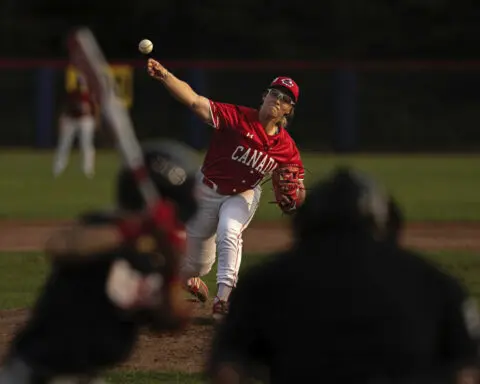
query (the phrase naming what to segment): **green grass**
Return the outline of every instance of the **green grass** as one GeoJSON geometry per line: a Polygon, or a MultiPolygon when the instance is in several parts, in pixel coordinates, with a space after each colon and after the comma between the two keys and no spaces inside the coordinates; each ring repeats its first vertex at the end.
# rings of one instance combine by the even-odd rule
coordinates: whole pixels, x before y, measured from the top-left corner
{"type": "Polygon", "coordinates": [[[323,167],[330,169],[336,164],[349,164],[369,173],[374,176],[391,191],[405,210],[406,218],[410,220],[480,220],[480,198],[476,191],[480,190],[480,157],[470,156],[400,156],[396,155],[366,156],[353,156],[333,157],[322,159],[315,157],[305,156],[306,167],[313,165],[311,170],[315,178],[325,173],[323,167]]]}
{"type": "Polygon", "coordinates": [[[454,251],[439,251],[441,252],[429,253],[426,255],[433,261],[439,264],[446,271],[459,279],[477,301],[480,305],[480,255],[477,253],[462,252],[454,251]]]}
{"type": "MultiPolygon", "coordinates": [[[[375,176],[395,195],[405,210],[407,220],[480,220],[480,156],[425,156],[389,155],[375,156],[366,155],[350,156],[318,155],[305,153],[303,157],[307,173],[306,180],[307,188],[314,181],[328,172],[337,164],[350,164],[375,176]]],[[[110,151],[101,151],[97,152],[96,177],[92,180],[86,179],[81,172],[79,154],[74,152],[66,172],[59,179],[53,179],[51,171],[53,156],[52,152],[30,151],[4,151],[0,156],[0,218],[18,219],[23,218],[47,219],[52,218],[70,219],[86,209],[111,206],[114,198],[114,177],[119,164],[117,154],[110,151]]],[[[267,204],[273,199],[271,184],[266,183],[262,202],[254,221],[281,219],[280,210],[273,204],[267,204]]]]}
{"type": "Polygon", "coordinates": [[[49,268],[43,254],[36,252],[20,252],[14,253],[4,252],[0,252],[0,309],[4,309],[21,308],[30,306],[35,298],[39,288],[42,283],[49,268]]]}
{"type": "MultiPolygon", "coordinates": [[[[42,254],[38,252],[0,252],[0,309],[19,308],[29,306],[34,299],[48,271],[48,265],[42,254]]],[[[444,268],[450,273],[459,278],[476,298],[480,301],[480,254],[463,251],[441,251],[427,253],[427,257],[444,268]]],[[[262,261],[267,256],[255,254],[245,254],[242,259],[241,272],[262,261]]],[[[212,293],[216,291],[216,265],[214,265],[211,272],[204,278],[212,293]]]]}
{"type": "Polygon", "coordinates": [[[91,180],[84,177],[80,167],[81,162],[77,152],[70,159],[70,165],[60,178],[54,179],[52,173],[53,154],[49,152],[6,152],[0,156],[0,218],[27,219],[71,218],[84,210],[113,204],[114,189],[113,180],[118,166],[116,153],[97,153],[96,172],[96,177],[91,180]]]}

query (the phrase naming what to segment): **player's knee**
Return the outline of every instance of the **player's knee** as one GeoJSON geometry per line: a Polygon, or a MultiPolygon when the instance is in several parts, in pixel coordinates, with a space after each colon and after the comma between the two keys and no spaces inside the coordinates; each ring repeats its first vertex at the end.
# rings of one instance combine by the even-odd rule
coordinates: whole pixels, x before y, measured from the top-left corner
{"type": "Polygon", "coordinates": [[[205,262],[198,262],[194,264],[194,266],[199,276],[204,276],[206,275],[211,271],[213,263],[205,262]]]}
{"type": "Polygon", "coordinates": [[[213,264],[213,262],[198,261],[192,260],[187,259],[183,266],[182,271],[183,275],[188,278],[195,277],[199,277],[207,275],[211,271],[213,264]]]}

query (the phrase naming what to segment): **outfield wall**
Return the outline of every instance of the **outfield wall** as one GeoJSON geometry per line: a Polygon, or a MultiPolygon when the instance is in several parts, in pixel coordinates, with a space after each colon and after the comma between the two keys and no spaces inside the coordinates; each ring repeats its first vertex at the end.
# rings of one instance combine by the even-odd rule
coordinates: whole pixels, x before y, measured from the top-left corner
{"type": "MultiPolygon", "coordinates": [[[[262,91],[276,75],[291,75],[299,84],[301,91],[300,100],[291,130],[301,149],[321,151],[476,151],[480,142],[480,95],[480,62],[419,61],[350,63],[332,62],[236,62],[205,61],[201,62],[166,62],[172,72],[189,82],[198,91],[213,99],[253,106],[258,106],[262,91]]],[[[2,111],[0,118],[3,133],[1,142],[3,146],[30,146],[48,148],[56,144],[57,117],[67,82],[66,61],[0,60],[0,88],[2,111]]],[[[185,140],[197,148],[205,148],[211,130],[199,122],[163,90],[161,86],[146,75],[144,61],[115,62],[128,67],[126,78],[119,75],[120,91],[131,99],[130,111],[140,137],[169,136],[185,140]]],[[[109,136],[101,134],[96,137],[98,146],[111,146],[109,136]]]]}

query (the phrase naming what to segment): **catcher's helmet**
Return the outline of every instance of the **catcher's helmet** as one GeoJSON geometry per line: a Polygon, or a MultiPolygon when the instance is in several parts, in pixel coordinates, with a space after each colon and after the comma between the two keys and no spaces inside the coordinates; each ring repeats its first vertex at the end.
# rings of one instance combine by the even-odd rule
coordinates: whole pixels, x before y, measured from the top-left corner
{"type": "Polygon", "coordinates": [[[294,218],[294,230],[299,237],[303,237],[321,232],[353,230],[366,230],[378,239],[391,240],[396,240],[403,221],[402,215],[392,196],[388,195],[386,191],[370,177],[349,167],[339,167],[328,177],[320,181],[309,192],[304,204],[298,209],[297,214],[294,218]]]}
{"type": "MultiPolygon", "coordinates": [[[[198,154],[190,147],[180,142],[173,140],[159,140],[142,143],[142,148],[144,155],[144,159],[148,173],[162,197],[167,199],[176,204],[179,217],[184,223],[196,212],[197,204],[194,194],[195,176],[199,166],[198,154]]],[[[117,182],[117,203],[119,208],[127,210],[140,210],[144,208],[145,204],[131,172],[123,166],[118,173],[117,182]]]]}

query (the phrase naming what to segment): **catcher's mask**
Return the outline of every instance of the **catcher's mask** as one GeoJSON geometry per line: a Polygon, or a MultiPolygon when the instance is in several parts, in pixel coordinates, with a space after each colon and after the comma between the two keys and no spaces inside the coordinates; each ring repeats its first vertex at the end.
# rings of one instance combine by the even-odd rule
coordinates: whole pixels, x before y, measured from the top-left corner
{"type": "MultiPolygon", "coordinates": [[[[159,140],[142,143],[142,148],[147,170],[153,182],[162,196],[175,204],[180,220],[184,222],[194,215],[197,209],[197,202],[194,195],[195,176],[200,163],[197,152],[187,145],[174,140],[159,140]]],[[[132,211],[144,209],[144,201],[130,171],[122,166],[118,174],[117,181],[117,201],[119,208],[132,211]]]]}
{"type": "Polygon", "coordinates": [[[332,231],[343,231],[362,230],[370,233],[379,240],[396,241],[403,219],[400,211],[393,198],[378,184],[371,178],[364,174],[347,167],[339,167],[328,177],[320,181],[310,190],[305,202],[298,210],[293,220],[295,234],[300,238],[332,231]]]}

